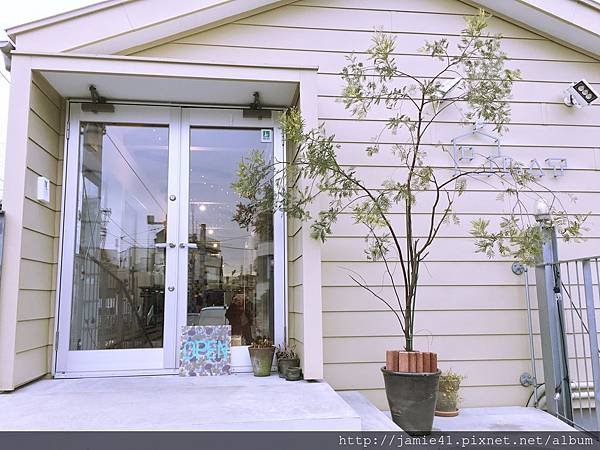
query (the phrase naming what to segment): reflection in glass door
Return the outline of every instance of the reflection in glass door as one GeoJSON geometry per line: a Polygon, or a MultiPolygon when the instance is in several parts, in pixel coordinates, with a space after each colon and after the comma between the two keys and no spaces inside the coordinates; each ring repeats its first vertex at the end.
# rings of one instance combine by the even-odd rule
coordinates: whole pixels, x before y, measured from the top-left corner
{"type": "Polygon", "coordinates": [[[175,332],[177,317],[177,293],[174,287],[177,281],[178,253],[177,245],[178,209],[176,202],[170,200],[179,190],[178,166],[179,162],[180,108],[116,105],[114,113],[82,111],[81,104],[73,103],[70,107],[70,125],[66,154],[66,184],[63,213],[60,286],[55,371],[58,376],[96,376],[101,373],[110,374],[172,373],[176,368],[175,332]]]}
{"type": "Polygon", "coordinates": [[[55,373],[59,377],[120,374],[176,373],[178,361],[177,352],[181,326],[227,324],[232,327],[232,364],[236,370],[250,370],[247,346],[257,335],[272,337],[276,344],[283,342],[285,265],[274,262],[284,261],[285,233],[283,216],[265,216],[247,230],[233,220],[241,201],[232,189],[239,161],[256,149],[273,156],[275,147],[282,151],[281,132],[271,120],[244,119],[241,111],[123,105],[115,105],[115,113],[82,111],[79,103],[70,104],[70,128],[66,156],[66,184],[63,213],[60,285],[55,373]]]}
{"type": "Polygon", "coordinates": [[[266,155],[273,155],[273,142],[261,142],[261,129],[207,128],[191,128],[190,136],[188,231],[187,325],[209,325],[228,324],[232,327],[232,346],[246,346],[258,335],[274,338],[274,273],[273,216],[267,215],[250,229],[241,226],[233,219],[241,200],[231,187],[235,179],[238,163],[253,150],[260,150],[266,155]]]}
{"type": "Polygon", "coordinates": [[[83,121],[80,125],[79,175],[73,279],[73,299],[71,307],[69,350],[96,350],[150,348],[161,348],[163,343],[165,276],[165,254],[167,207],[168,146],[169,136],[168,126],[137,126],[83,121]]]}

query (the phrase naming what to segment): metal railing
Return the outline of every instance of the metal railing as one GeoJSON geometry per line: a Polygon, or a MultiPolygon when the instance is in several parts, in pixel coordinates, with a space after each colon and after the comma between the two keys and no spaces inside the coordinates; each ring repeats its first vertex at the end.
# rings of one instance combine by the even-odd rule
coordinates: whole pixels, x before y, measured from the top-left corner
{"type": "Polygon", "coordinates": [[[600,307],[600,256],[566,260],[557,260],[556,255],[556,240],[552,229],[548,228],[543,250],[543,263],[536,266],[536,286],[540,324],[540,335],[542,348],[546,405],[546,410],[579,429],[597,432],[600,428],[600,408],[596,408],[596,400],[600,395],[600,361],[597,318],[600,307]]]}
{"type": "Polygon", "coordinates": [[[598,345],[597,311],[600,301],[600,286],[598,282],[600,270],[599,265],[599,257],[561,261],[557,263],[561,282],[561,291],[564,310],[564,323],[562,329],[566,346],[566,358],[571,394],[572,421],[581,428],[595,431],[600,430],[600,408],[596,408],[595,400],[599,394],[600,384],[600,361],[598,345]]]}

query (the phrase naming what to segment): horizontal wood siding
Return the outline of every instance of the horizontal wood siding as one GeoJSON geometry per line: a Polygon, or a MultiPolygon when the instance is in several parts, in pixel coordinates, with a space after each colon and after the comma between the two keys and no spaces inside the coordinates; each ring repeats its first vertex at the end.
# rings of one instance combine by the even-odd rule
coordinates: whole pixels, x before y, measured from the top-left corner
{"type": "Polygon", "coordinates": [[[16,352],[14,382],[17,386],[49,373],[52,355],[56,284],[60,206],[61,200],[64,129],[62,119],[62,99],[42,77],[34,76],[31,90],[29,135],[25,189],[19,294],[17,311],[18,319],[16,334],[16,352]],[[37,176],[44,176],[50,180],[50,204],[45,204],[37,201],[37,176]]]}
{"type": "MultiPolygon", "coordinates": [[[[339,158],[344,165],[355,166],[370,186],[403,173],[398,160],[390,151],[392,143],[407,141],[406,135],[383,133],[381,153],[369,159],[364,148],[384,127],[389,112],[377,107],[364,121],[355,120],[339,101],[343,84],[339,74],[350,51],[364,59],[374,28],[396,35],[398,64],[420,77],[433,76],[438,63],[418,51],[425,41],[444,35],[455,43],[464,25],[464,15],[477,13],[475,9],[461,1],[437,0],[304,0],[211,30],[183,38],[137,53],[141,56],[250,64],[286,64],[318,66],[318,97],[319,119],[342,146],[339,158]]],[[[511,273],[510,261],[497,257],[490,259],[475,253],[468,231],[471,220],[484,214],[495,224],[507,205],[497,200],[495,190],[483,182],[474,182],[459,204],[460,224],[445,227],[422,270],[416,321],[416,347],[438,352],[442,369],[450,368],[465,375],[464,406],[503,406],[524,404],[532,391],[519,385],[519,375],[530,370],[524,279],[511,273]]],[[[569,159],[566,176],[554,178],[551,169],[545,167],[545,183],[567,201],[574,212],[591,212],[587,243],[560,247],[563,258],[600,254],[600,104],[580,110],[563,106],[563,91],[569,83],[586,77],[600,91],[600,63],[595,59],[551,41],[531,31],[496,17],[490,21],[492,32],[502,33],[509,67],[521,69],[523,79],[515,83],[511,104],[513,122],[502,140],[503,153],[525,161],[561,157],[569,159]],[[579,201],[571,205],[566,194],[575,193],[579,201]]],[[[351,216],[343,216],[335,225],[333,237],[322,248],[323,320],[325,378],[338,390],[360,390],[380,408],[387,408],[379,367],[383,365],[385,350],[403,346],[392,313],[362,290],[354,286],[348,275],[352,270],[361,274],[370,284],[393,299],[393,292],[380,264],[364,262],[362,230],[354,225],[351,216]]],[[[426,149],[437,167],[451,167],[451,157],[432,144],[450,144],[451,139],[465,131],[455,108],[441,115],[425,141],[426,149]]],[[[289,228],[289,333],[300,341],[298,305],[302,298],[297,262],[302,254],[294,237],[299,225],[289,228]]],[[[414,222],[423,227],[429,218],[417,203],[414,222]]],[[[400,234],[404,234],[402,214],[396,213],[392,218],[400,234]]],[[[492,150],[492,142],[475,141],[483,149],[492,150]]],[[[538,332],[537,314],[534,310],[534,332],[538,332]]],[[[536,334],[537,356],[541,354],[536,334]]]]}

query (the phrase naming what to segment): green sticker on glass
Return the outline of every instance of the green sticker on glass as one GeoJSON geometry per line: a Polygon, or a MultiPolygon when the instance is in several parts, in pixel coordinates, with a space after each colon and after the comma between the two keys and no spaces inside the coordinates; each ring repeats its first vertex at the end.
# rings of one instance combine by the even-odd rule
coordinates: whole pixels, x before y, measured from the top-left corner
{"type": "Polygon", "coordinates": [[[264,143],[271,143],[272,141],[272,130],[270,129],[261,129],[261,142],[264,143]]]}

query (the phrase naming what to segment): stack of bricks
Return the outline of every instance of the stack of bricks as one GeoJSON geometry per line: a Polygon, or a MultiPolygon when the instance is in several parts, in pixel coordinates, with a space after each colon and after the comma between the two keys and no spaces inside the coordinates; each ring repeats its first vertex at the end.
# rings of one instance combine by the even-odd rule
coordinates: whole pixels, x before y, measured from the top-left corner
{"type": "Polygon", "coordinates": [[[417,352],[395,351],[386,351],[386,369],[390,371],[397,372],[424,373],[434,373],[438,371],[437,362],[437,353],[429,352],[417,352]]]}

